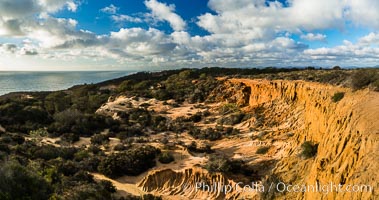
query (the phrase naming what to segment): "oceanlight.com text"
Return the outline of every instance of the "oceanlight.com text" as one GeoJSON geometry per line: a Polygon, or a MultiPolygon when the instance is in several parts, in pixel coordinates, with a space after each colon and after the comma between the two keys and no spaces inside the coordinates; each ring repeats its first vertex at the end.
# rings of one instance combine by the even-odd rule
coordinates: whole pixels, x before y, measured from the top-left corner
{"type": "Polygon", "coordinates": [[[283,182],[273,183],[265,186],[258,182],[253,182],[250,184],[245,184],[241,182],[233,184],[229,184],[219,183],[215,182],[211,184],[203,182],[198,182],[194,186],[186,185],[182,187],[185,189],[190,189],[194,188],[196,192],[201,191],[212,193],[222,193],[226,194],[234,192],[240,193],[243,192],[267,192],[290,193],[296,193],[300,192],[302,193],[313,192],[322,193],[326,194],[336,192],[340,193],[349,192],[373,192],[373,187],[369,185],[361,184],[336,184],[332,182],[325,184],[315,183],[317,184],[287,184],[283,182]]]}

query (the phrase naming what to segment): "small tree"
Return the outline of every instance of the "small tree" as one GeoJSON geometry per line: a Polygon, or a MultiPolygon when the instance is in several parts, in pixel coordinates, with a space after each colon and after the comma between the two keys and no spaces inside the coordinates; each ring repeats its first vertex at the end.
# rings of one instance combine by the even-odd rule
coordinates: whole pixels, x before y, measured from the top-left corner
{"type": "Polygon", "coordinates": [[[334,65],[333,70],[341,70],[341,67],[339,66],[335,66],[334,65]]]}

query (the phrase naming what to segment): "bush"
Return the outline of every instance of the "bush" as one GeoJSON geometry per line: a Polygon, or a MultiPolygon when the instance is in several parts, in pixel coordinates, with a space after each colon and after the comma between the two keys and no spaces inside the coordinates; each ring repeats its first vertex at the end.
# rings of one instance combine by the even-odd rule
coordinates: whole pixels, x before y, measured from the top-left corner
{"type": "Polygon", "coordinates": [[[175,160],[172,154],[168,152],[162,152],[159,156],[158,158],[159,162],[164,163],[162,164],[167,164],[174,161],[175,160]]]}
{"type": "Polygon", "coordinates": [[[142,147],[130,149],[124,152],[116,153],[111,154],[101,161],[99,165],[98,170],[105,175],[114,178],[124,175],[129,175],[134,176],[139,174],[156,165],[155,161],[156,155],[160,153],[160,150],[152,146],[142,146],[142,147]]]}
{"type": "Polygon", "coordinates": [[[72,143],[79,141],[80,138],[78,134],[70,133],[66,133],[62,135],[61,136],[61,140],[65,142],[72,143]]]}
{"type": "Polygon", "coordinates": [[[50,199],[68,199],[72,200],[93,199],[115,199],[112,195],[115,191],[115,187],[109,181],[105,181],[103,180],[98,183],[94,182],[86,183],[81,182],[73,187],[64,188],[65,190],[62,195],[63,196],[56,195],[58,196],[52,196],[54,197],[50,199]]]}
{"type": "Polygon", "coordinates": [[[343,92],[338,92],[334,94],[332,98],[333,102],[338,102],[339,101],[344,97],[345,93],[343,92]]]}
{"type": "Polygon", "coordinates": [[[211,141],[215,141],[216,140],[221,139],[222,135],[220,132],[212,128],[208,127],[207,129],[203,130],[200,129],[196,127],[192,127],[189,132],[189,134],[193,136],[194,138],[199,139],[206,139],[211,141]]]}
{"type": "Polygon", "coordinates": [[[197,112],[196,114],[191,116],[190,118],[189,116],[189,120],[195,123],[200,122],[202,119],[202,113],[201,112],[197,112]]]}
{"type": "Polygon", "coordinates": [[[256,152],[256,154],[266,154],[270,148],[271,147],[265,146],[263,147],[259,147],[256,152]]]}
{"type": "Polygon", "coordinates": [[[359,69],[361,70],[357,70],[352,76],[352,85],[353,89],[358,90],[363,88],[367,86],[371,83],[373,83],[378,80],[379,80],[379,76],[376,70],[372,69],[359,69]]]}
{"type": "Polygon", "coordinates": [[[91,139],[91,144],[95,144],[99,145],[104,144],[108,142],[109,142],[109,136],[102,134],[96,134],[92,136],[91,139]]]}
{"type": "Polygon", "coordinates": [[[213,172],[229,172],[231,169],[231,164],[229,160],[225,157],[210,156],[209,160],[205,167],[208,171],[212,173],[213,172]]]}
{"type": "Polygon", "coordinates": [[[41,176],[36,172],[33,169],[27,168],[21,165],[16,161],[5,161],[0,166],[0,199],[45,199],[49,199],[52,189],[42,176],[41,176]]]}
{"type": "Polygon", "coordinates": [[[276,199],[284,193],[280,192],[286,190],[284,189],[282,184],[278,184],[282,182],[283,182],[277,175],[273,174],[272,174],[266,178],[262,181],[262,186],[264,187],[264,191],[260,193],[261,199],[276,199]],[[277,186],[270,189],[265,189],[267,188],[271,188],[272,185],[277,186]]]}
{"type": "Polygon", "coordinates": [[[52,145],[44,145],[42,146],[38,146],[26,147],[27,149],[28,147],[27,152],[31,158],[35,158],[33,159],[40,158],[45,160],[49,160],[54,159],[60,157],[66,159],[72,159],[77,151],[78,150],[74,148],[56,147],[52,145]]]}
{"type": "Polygon", "coordinates": [[[224,115],[232,113],[239,111],[239,106],[238,108],[237,104],[232,103],[229,103],[225,104],[219,109],[219,113],[223,115],[224,115]]]}
{"type": "Polygon", "coordinates": [[[301,146],[302,151],[301,152],[300,156],[306,159],[313,157],[317,154],[318,146],[318,144],[313,144],[313,142],[307,141],[305,141],[301,146]]]}
{"type": "Polygon", "coordinates": [[[379,77],[378,80],[377,80],[373,83],[372,84],[375,90],[375,91],[379,91],[379,77]]]}
{"type": "Polygon", "coordinates": [[[127,149],[128,147],[125,145],[121,143],[120,143],[116,145],[115,145],[113,149],[115,151],[122,151],[127,149]]]}
{"type": "Polygon", "coordinates": [[[191,151],[195,152],[197,149],[197,143],[194,141],[192,141],[187,147],[188,150],[191,151]]]}
{"type": "Polygon", "coordinates": [[[81,161],[89,157],[90,156],[88,151],[86,150],[81,150],[77,152],[74,154],[74,160],[77,161],[81,161]]]}
{"type": "Polygon", "coordinates": [[[151,194],[144,194],[141,199],[142,200],[161,200],[163,199],[159,196],[155,196],[151,194]]]}
{"type": "Polygon", "coordinates": [[[41,128],[37,130],[33,130],[29,132],[29,135],[32,137],[46,137],[48,134],[48,132],[44,129],[41,128]]]}
{"type": "Polygon", "coordinates": [[[239,123],[243,120],[245,115],[244,114],[240,112],[236,112],[236,113],[231,114],[225,117],[223,117],[218,120],[217,121],[218,124],[230,125],[234,125],[239,123]]]}

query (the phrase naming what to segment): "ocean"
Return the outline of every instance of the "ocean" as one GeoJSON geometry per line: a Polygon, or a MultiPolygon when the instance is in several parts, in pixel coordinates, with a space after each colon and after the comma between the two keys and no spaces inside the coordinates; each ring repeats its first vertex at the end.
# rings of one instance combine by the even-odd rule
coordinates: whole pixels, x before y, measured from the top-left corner
{"type": "Polygon", "coordinates": [[[4,71],[0,71],[0,96],[11,92],[32,91],[50,91],[61,90],[69,88],[75,85],[82,84],[87,84],[96,83],[125,76],[134,72],[129,71],[95,71],[55,72],[36,72],[4,71]]]}

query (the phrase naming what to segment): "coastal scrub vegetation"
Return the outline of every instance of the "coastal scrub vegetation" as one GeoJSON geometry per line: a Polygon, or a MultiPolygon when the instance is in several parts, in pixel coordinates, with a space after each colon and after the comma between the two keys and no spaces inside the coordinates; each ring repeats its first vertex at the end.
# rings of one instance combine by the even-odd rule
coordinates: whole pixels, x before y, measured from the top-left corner
{"type": "Polygon", "coordinates": [[[143,146],[139,148],[134,148],[118,153],[114,153],[108,156],[99,163],[98,171],[105,175],[113,178],[118,177],[124,175],[137,175],[143,172],[152,167],[156,165],[155,160],[156,156],[160,153],[160,150],[154,147],[150,146],[143,146]]]}

